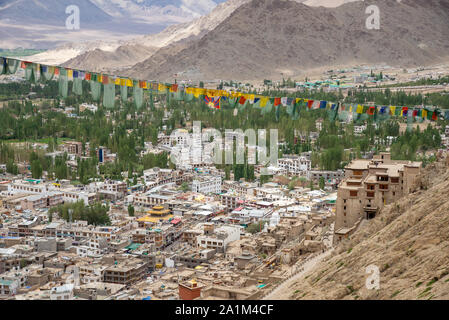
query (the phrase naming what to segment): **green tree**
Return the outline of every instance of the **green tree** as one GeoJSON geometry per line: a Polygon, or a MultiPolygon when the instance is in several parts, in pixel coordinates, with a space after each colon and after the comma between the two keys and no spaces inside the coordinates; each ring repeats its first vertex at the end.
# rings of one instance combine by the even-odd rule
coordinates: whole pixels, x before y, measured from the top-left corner
{"type": "Polygon", "coordinates": [[[42,177],[43,169],[40,161],[36,159],[31,162],[31,166],[32,178],[35,179],[39,179],[42,177]]]}
{"type": "Polygon", "coordinates": [[[181,185],[181,190],[184,192],[186,192],[190,189],[188,184],[187,182],[183,182],[181,185]]]}
{"type": "Polygon", "coordinates": [[[135,210],[134,205],[133,207],[130,203],[128,206],[128,213],[130,217],[134,217],[135,215],[135,210]]]}
{"type": "Polygon", "coordinates": [[[319,180],[319,188],[322,190],[324,190],[325,186],[325,181],[324,177],[321,176],[319,180]]]}
{"type": "Polygon", "coordinates": [[[17,166],[12,159],[9,159],[6,165],[6,172],[12,174],[17,175],[18,173],[18,168],[17,166]]]}
{"type": "Polygon", "coordinates": [[[254,234],[261,231],[266,223],[265,221],[259,221],[258,223],[254,223],[249,225],[246,230],[248,232],[252,234],[254,234]]]}

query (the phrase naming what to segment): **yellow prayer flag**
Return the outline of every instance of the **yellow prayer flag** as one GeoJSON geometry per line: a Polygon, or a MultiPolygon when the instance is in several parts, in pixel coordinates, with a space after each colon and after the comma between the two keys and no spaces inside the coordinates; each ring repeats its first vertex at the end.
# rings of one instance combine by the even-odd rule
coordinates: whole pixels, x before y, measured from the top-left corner
{"type": "Polygon", "coordinates": [[[202,88],[195,88],[194,91],[194,96],[198,98],[201,95],[205,95],[206,91],[206,89],[202,88]]]}
{"type": "Polygon", "coordinates": [[[357,108],[356,112],[359,114],[362,114],[363,112],[363,106],[362,105],[358,105],[357,108]]]}
{"type": "Polygon", "coordinates": [[[127,79],[126,82],[127,87],[133,87],[133,81],[131,79],[127,79]]]}
{"type": "Polygon", "coordinates": [[[67,73],[68,78],[73,78],[73,70],[69,69],[68,68],[67,73]]]}
{"type": "Polygon", "coordinates": [[[121,85],[121,79],[120,78],[116,78],[115,81],[115,85],[121,85]]]}
{"type": "Polygon", "coordinates": [[[103,76],[102,75],[98,75],[97,79],[98,81],[98,82],[102,83],[103,81],[103,76]]]}
{"type": "Polygon", "coordinates": [[[428,111],[426,109],[422,109],[422,118],[427,118],[428,111]]]}
{"type": "Polygon", "coordinates": [[[390,106],[390,112],[393,116],[395,113],[396,106],[390,106]]]}
{"type": "Polygon", "coordinates": [[[269,98],[267,97],[262,97],[260,101],[260,107],[265,107],[266,105],[269,100],[269,98]]]}

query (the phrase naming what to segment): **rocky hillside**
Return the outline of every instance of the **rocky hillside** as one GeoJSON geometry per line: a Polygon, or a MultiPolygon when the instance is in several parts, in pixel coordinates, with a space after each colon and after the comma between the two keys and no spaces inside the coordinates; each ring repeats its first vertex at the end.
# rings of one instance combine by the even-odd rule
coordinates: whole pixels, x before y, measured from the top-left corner
{"type": "Polygon", "coordinates": [[[421,176],[423,188],[398,202],[385,207],[375,219],[366,222],[355,232],[351,238],[339,244],[332,256],[323,261],[310,273],[290,286],[288,291],[276,298],[283,299],[449,299],[449,161],[428,165],[421,176]],[[380,268],[380,290],[369,290],[364,286],[369,274],[365,273],[366,267],[373,264],[380,268]]]}
{"type": "Polygon", "coordinates": [[[412,66],[430,64],[448,58],[449,38],[449,2],[437,0],[422,1],[418,0],[404,0],[400,2],[387,0],[377,0],[369,3],[378,5],[381,14],[380,30],[368,30],[365,23],[368,16],[365,12],[367,6],[365,2],[351,2],[335,8],[311,7],[294,1],[280,0],[253,0],[236,9],[229,17],[200,39],[191,43],[183,50],[173,55],[163,64],[156,63],[154,57],[137,65],[128,72],[129,75],[142,78],[170,79],[174,73],[180,78],[252,80],[301,74],[304,70],[328,66],[336,67],[356,63],[386,63],[390,65],[412,66]]]}
{"type": "MultiPolygon", "coordinates": [[[[218,5],[208,14],[200,17],[190,22],[172,25],[168,27],[159,33],[147,35],[128,40],[120,41],[96,41],[69,43],[49,51],[28,58],[30,61],[53,64],[63,64],[68,67],[77,68],[94,71],[109,71],[118,70],[131,67],[136,64],[152,57],[158,49],[163,48],[159,53],[155,60],[159,62],[169,56],[176,54],[180,48],[185,49],[186,43],[201,38],[203,35],[212,30],[223,21],[242,4],[250,0],[229,0],[218,5]]],[[[114,6],[112,8],[105,11],[113,13],[114,6]]],[[[110,3],[110,7],[115,3],[110,3]]]]}
{"type": "Polygon", "coordinates": [[[158,48],[144,46],[140,45],[135,44],[131,45],[123,45],[112,51],[107,51],[99,49],[88,51],[62,64],[67,67],[99,72],[104,71],[112,71],[124,68],[131,67],[135,61],[142,61],[146,59],[156,52],[158,48]]]}

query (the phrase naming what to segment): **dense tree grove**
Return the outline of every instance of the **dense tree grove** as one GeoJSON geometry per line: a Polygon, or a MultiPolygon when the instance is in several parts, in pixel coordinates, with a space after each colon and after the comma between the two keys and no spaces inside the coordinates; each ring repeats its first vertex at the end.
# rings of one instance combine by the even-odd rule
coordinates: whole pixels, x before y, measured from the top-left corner
{"type": "MultiPolygon", "coordinates": [[[[123,102],[117,97],[114,108],[108,109],[100,105],[95,113],[88,110],[80,112],[80,103],[94,103],[90,93],[89,83],[83,80],[83,93],[80,97],[72,93],[70,83],[68,98],[61,100],[58,96],[58,86],[56,81],[48,81],[45,85],[22,83],[0,84],[0,99],[8,100],[0,110],[0,163],[6,164],[6,172],[18,173],[18,162],[29,162],[34,178],[41,177],[46,171],[50,178],[77,180],[84,185],[95,178],[122,179],[122,173],[127,171],[129,184],[137,183],[136,178],[142,175],[143,170],[155,167],[166,168],[173,165],[167,153],[139,155],[144,147],[144,142],[157,143],[158,132],[163,131],[168,134],[195,121],[201,121],[202,127],[214,127],[222,132],[226,129],[254,129],[277,130],[279,139],[282,143],[278,154],[296,154],[312,150],[312,164],[324,170],[337,170],[356,157],[360,157],[364,152],[385,150],[388,146],[388,137],[398,137],[391,146],[393,157],[398,158],[414,159],[416,152],[438,147],[441,139],[438,130],[429,128],[423,132],[410,131],[400,134],[399,125],[404,119],[394,117],[388,120],[366,115],[356,117],[353,123],[343,125],[335,112],[327,110],[311,110],[300,108],[299,119],[293,119],[282,106],[277,117],[275,108],[265,113],[249,104],[235,114],[235,106],[228,101],[222,101],[219,110],[208,107],[201,98],[186,102],[167,97],[163,94],[151,96],[145,91],[144,106],[138,110],[131,99],[123,102]],[[77,159],[77,169],[71,169],[67,164],[67,155],[46,158],[44,150],[33,152],[28,144],[25,149],[13,146],[10,142],[42,142],[48,144],[47,152],[53,152],[63,140],[75,140],[83,143],[83,149],[88,141],[93,156],[97,147],[103,146],[117,154],[117,162],[98,165],[97,157],[77,159]],[[319,118],[322,122],[322,129],[315,143],[310,138],[310,132],[316,132],[316,122],[319,118]],[[367,129],[360,135],[354,134],[354,125],[367,124],[367,129]],[[72,107],[74,116],[61,112],[63,107],[72,107]],[[28,100],[25,95],[33,91],[36,97],[41,99],[28,100]]],[[[345,97],[342,92],[306,91],[293,93],[280,90],[268,90],[255,93],[277,97],[288,96],[348,103],[375,103],[379,105],[437,105],[443,108],[449,108],[449,95],[442,93],[409,95],[401,91],[392,92],[388,88],[382,91],[350,90],[345,97]]],[[[220,166],[229,180],[232,171],[235,181],[243,178],[249,181],[255,180],[254,166],[246,163],[220,166]]]]}
{"type": "Polygon", "coordinates": [[[66,203],[50,209],[51,214],[58,213],[59,217],[63,218],[64,220],[69,221],[70,219],[70,210],[72,213],[72,221],[81,220],[86,221],[90,224],[95,225],[110,225],[110,219],[107,213],[109,211],[109,207],[101,204],[102,203],[96,203],[90,206],[86,206],[83,201],[79,201],[75,203],[66,203]]]}

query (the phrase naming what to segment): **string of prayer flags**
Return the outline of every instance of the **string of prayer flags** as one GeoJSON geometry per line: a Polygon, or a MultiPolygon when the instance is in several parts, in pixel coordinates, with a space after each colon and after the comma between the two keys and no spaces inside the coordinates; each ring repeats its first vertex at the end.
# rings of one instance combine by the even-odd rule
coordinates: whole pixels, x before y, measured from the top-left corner
{"type": "Polygon", "coordinates": [[[83,90],[82,81],[85,80],[90,82],[92,98],[96,101],[100,101],[103,85],[103,104],[109,108],[113,108],[115,101],[115,86],[120,86],[120,96],[122,101],[128,101],[128,87],[133,87],[133,100],[138,108],[143,107],[143,89],[150,90],[150,106],[154,106],[152,97],[153,93],[165,94],[167,103],[172,98],[176,100],[188,102],[195,98],[204,99],[212,108],[221,109],[221,102],[226,102],[231,108],[235,108],[234,113],[244,109],[249,103],[255,108],[260,109],[261,114],[271,113],[273,105],[276,109],[275,114],[278,120],[281,114],[280,105],[284,106],[287,114],[293,119],[297,119],[301,109],[322,109],[328,111],[330,119],[335,120],[338,116],[340,120],[353,119],[367,120],[369,116],[374,116],[374,121],[385,120],[391,116],[406,117],[408,122],[429,120],[436,121],[440,116],[445,119],[449,119],[449,110],[441,111],[435,107],[382,106],[357,104],[337,104],[329,101],[291,97],[271,97],[250,93],[242,93],[235,89],[231,91],[191,87],[185,87],[176,83],[159,83],[155,81],[148,82],[144,80],[138,80],[88,72],[79,70],[55,66],[49,66],[11,58],[0,57],[0,74],[14,74],[19,67],[24,70],[26,79],[31,82],[52,80],[54,76],[58,76],[59,89],[59,95],[67,98],[68,90],[68,81],[73,80],[72,90],[74,94],[81,95],[83,90]]]}

